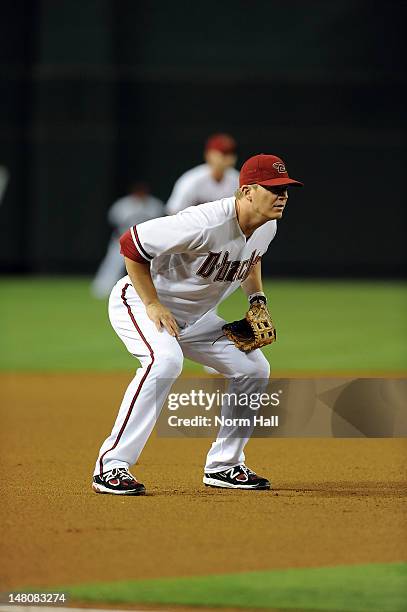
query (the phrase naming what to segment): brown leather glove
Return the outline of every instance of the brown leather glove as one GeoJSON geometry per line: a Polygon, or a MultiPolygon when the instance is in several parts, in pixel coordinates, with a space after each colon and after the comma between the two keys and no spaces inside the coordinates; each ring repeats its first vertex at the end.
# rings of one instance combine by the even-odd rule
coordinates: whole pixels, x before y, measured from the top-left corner
{"type": "Polygon", "coordinates": [[[246,314],[244,319],[225,324],[222,328],[226,337],[232,341],[235,345],[240,350],[246,353],[269,344],[276,341],[276,331],[266,304],[261,301],[256,301],[251,304],[249,309],[246,314]]]}

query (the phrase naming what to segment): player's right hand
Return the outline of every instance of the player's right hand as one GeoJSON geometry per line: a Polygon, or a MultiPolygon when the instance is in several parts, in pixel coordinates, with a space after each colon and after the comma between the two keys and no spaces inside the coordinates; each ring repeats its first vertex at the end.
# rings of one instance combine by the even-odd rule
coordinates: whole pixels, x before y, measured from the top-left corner
{"type": "Polygon", "coordinates": [[[164,328],[174,337],[178,337],[179,333],[178,325],[171,311],[159,302],[155,302],[150,304],[146,307],[146,312],[148,316],[155,324],[158,331],[162,331],[164,328]]]}

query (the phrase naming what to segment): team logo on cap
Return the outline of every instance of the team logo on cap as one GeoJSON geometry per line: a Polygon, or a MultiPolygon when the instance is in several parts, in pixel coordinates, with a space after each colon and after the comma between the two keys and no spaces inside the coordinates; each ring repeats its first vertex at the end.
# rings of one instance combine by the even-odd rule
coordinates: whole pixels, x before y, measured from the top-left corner
{"type": "Polygon", "coordinates": [[[280,173],[286,173],[286,169],[284,163],[280,162],[275,162],[272,164],[275,169],[280,173]]]}

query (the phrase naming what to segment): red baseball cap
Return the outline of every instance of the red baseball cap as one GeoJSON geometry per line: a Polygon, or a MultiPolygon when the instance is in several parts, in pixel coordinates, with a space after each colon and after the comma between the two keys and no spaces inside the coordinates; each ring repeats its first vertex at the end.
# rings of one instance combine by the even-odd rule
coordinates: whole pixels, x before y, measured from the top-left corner
{"type": "Polygon", "coordinates": [[[277,185],[276,186],[289,184],[296,186],[302,186],[302,183],[289,177],[284,162],[278,157],[273,155],[259,154],[248,159],[243,165],[240,171],[239,186],[245,185],[256,184],[267,186],[277,185]]]}
{"type": "Polygon", "coordinates": [[[210,136],[206,142],[205,147],[205,152],[209,150],[215,150],[219,151],[224,154],[232,154],[236,152],[237,144],[233,137],[227,134],[223,133],[217,133],[210,136]]]}

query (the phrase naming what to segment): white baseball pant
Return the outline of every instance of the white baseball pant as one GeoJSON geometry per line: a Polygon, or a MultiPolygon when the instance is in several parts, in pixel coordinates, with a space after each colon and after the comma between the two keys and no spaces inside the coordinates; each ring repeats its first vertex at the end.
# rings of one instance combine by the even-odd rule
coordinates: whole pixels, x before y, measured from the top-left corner
{"type": "MultiPolygon", "coordinates": [[[[228,393],[260,393],[264,391],[270,372],[269,363],[259,349],[246,354],[239,350],[222,335],[221,327],[226,322],[212,311],[193,324],[182,330],[178,339],[172,336],[165,330],[159,331],[147,315],[144,305],[126,277],[118,282],[113,289],[109,301],[109,315],[112,326],[131,354],[137,357],[141,364],[125,393],[112,431],[101,447],[94,471],[95,475],[119,467],[127,468],[137,461],[150,435],[173,382],[181,374],[184,356],[214,369],[229,380],[228,393]]],[[[216,472],[244,463],[245,457],[243,450],[250,436],[243,438],[233,437],[233,431],[229,427],[223,432],[221,428],[207,455],[205,472],[216,472]]],[[[232,407],[226,403],[221,410],[221,414],[226,417],[231,416],[232,407]]]]}

